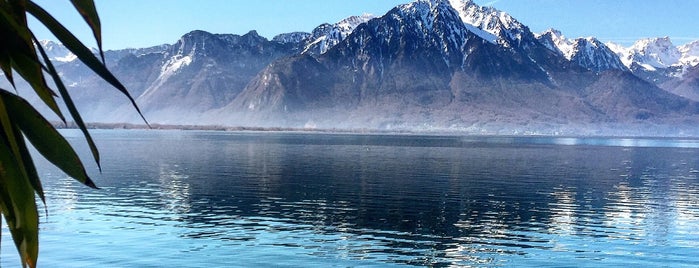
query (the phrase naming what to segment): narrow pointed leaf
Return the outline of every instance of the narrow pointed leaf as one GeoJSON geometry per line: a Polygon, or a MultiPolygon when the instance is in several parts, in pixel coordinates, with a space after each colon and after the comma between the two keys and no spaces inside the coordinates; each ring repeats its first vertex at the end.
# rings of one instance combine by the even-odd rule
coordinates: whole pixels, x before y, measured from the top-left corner
{"type": "MultiPolygon", "coordinates": [[[[43,75],[43,65],[39,62],[30,33],[26,26],[26,19],[22,13],[24,24],[18,23],[13,16],[9,15],[6,11],[0,8],[0,22],[2,31],[7,39],[1,41],[3,49],[0,61],[4,73],[11,73],[11,67],[29,83],[40,98],[59,118],[65,122],[64,118],[54,99],[55,94],[47,85],[43,75]]],[[[12,78],[11,74],[8,78],[12,78]]]]}
{"type": "Polygon", "coordinates": [[[27,11],[40,21],[43,24],[70,50],[87,66],[106,81],[124,94],[130,101],[133,106],[147,125],[148,123],[133,98],[128,91],[114,75],[108,70],[104,64],[97,59],[93,53],[68,30],[54,18],[43,9],[31,1],[27,3],[27,11]]]}
{"type": "Polygon", "coordinates": [[[34,192],[29,182],[19,169],[20,167],[15,160],[11,156],[9,149],[4,144],[0,143],[0,170],[0,180],[2,180],[3,202],[5,207],[3,212],[6,216],[7,224],[21,258],[23,266],[35,267],[38,254],[38,216],[36,204],[34,198],[34,192]],[[11,218],[6,215],[11,211],[12,213],[11,218]]]}
{"type": "Polygon", "coordinates": [[[11,61],[9,57],[5,54],[1,52],[0,53],[0,68],[8,81],[14,87],[12,88],[16,88],[13,77],[13,75],[11,67],[11,61]]]}
{"type": "MultiPolygon", "coordinates": [[[[70,113],[76,124],[82,132],[86,139],[99,170],[101,171],[101,168],[99,152],[93,140],[72,99],[56,70],[53,65],[50,61],[48,56],[45,51],[41,46],[38,46],[38,49],[46,64],[49,73],[54,81],[63,100],[70,113]]],[[[38,40],[33,36],[35,42],[38,40]]]]}
{"type": "Polygon", "coordinates": [[[95,38],[100,54],[103,63],[105,62],[103,49],[102,48],[101,29],[101,25],[99,17],[93,0],[71,0],[72,4],[81,15],[91,29],[95,38]]]}
{"type": "Polygon", "coordinates": [[[14,80],[12,74],[11,68],[5,68],[4,66],[0,66],[0,69],[2,69],[4,75],[8,81],[12,86],[12,87],[16,89],[16,84],[15,86],[14,80]]]}
{"type": "Polygon", "coordinates": [[[65,123],[66,121],[56,102],[54,97],[56,95],[47,85],[41,68],[42,64],[38,63],[38,59],[33,59],[25,55],[19,53],[12,56],[13,62],[13,67],[31,86],[44,103],[65,123]]]}
{"type": "Polygon", "coordinates": [[[30,41],[31,39],[30,31],[26,26],[26,19],[22,25],[20,22],[16,21],[15,17],[10,14],[5,10],[0,8],[0,23],[4,25],[9,31],[11,28],[11,33],[16,35],[24,41],[30,41]]]}
{"type": "Polygon", "coordinates": [[[23,112],[23,110],[14,110],[15,108],[7,105],[6,96],[15,96],[0,88],[0,123],[3,129],[0,145],[0,188],[3,213],[6,218],[8,227],[10,231],[21,258],[23,266],[35,267],[38,254],[38,215],[34,198],[34,190],[28,178],[26,170],[18,149],[19,144],[18,140],[23,138],[15,134],[17,131],[7,110],[15,112],[23,112]]]}
{"type": "Polygon", "coordinates": [[[24,170],[29,181],[32,187],[40,197],[42,203],[46,204],[45,197],[42,185],[32,158],[30,154],[27,146],[25,142],[19,129],[15,128],[14,136],[18,137],[17,142],[19,149],[20,156],[22,161],[22,165],[24,166],[24,170]]]}
{"type": "Polygon", "coordinates": [[[23,111],[22,113],[11,113],[12,121],[16,122],[22,132],[26,137],[44,157],[59,168],[68,175],[86,185],[93,188],[97,188],[93,181],[89,178],[80,159],[71,146],[60,133],[27,102],[19,97],[2,90],[0,94],[8,110],[19,111],[23,111]]]}

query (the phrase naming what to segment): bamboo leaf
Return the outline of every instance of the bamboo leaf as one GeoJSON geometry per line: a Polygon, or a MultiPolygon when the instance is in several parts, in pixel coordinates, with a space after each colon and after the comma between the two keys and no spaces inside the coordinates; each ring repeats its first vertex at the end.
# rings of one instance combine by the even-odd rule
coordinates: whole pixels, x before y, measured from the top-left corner
{"type": "Polygon", "coordinates": [[[91,29],[95,38],[100,54],[103,63],[105,62],[104,53],[102,48],[101,29],[101,25],[99,17],[93,0],[71,0],[72,4],[81,15],[91,29]]]}
{"type": "Polygon", "coordinates": [[[27,4],[27,11],[40,21],[43,24],[70,50],[87,66],[106,81],[124,94],[130,101],[132,105],[137,111],[147,125],[147,121],[138,107],[135,101],[126,88],[121,83],[92,53],[92,52],[69,31],[46,11],[34,3],[30,1],[27,4]]]}
{"type": "Polygon", "coordinates": [[[27,102],[19,97],[1,89],[0,96],[9,110],[16,111],[21,111],[10,114],[12,121],[16,123],[24,135],[45,158],[58,167],[69,176],[90,187],[97,188],[93,181],[89,178],[80,159],[71,146],[60,133],[27,102]]]}
{"type": "MultiPolygon", "coordinates": [[[[20,156],[22,161],[21,163],[24,167],[24,171],[32,187],[40,197],[42,203],[46,204],[45,197],[42,185],[32,158],[30,154],[27,146],[23,138],[18,138],[17,142],[19,149],[20,156]]],[[[14,137],[22,137],[22,133],[16,128],[14,128],[14,137]]]]}
{"type": "Polygon", "coordinates": [[[23,266],[35,267],[38,254],[38,215],[36,205],[34,198],[34,192],[28,180],[22,174],[16,161],[12,157],[9,148],[0,142],[0,174],[0,180],[2,180],[3,209],[7,223],[9,229],[21,258],[23,266]]]}
{"type": "MultiPolygon", "coordinates": [[[[6,34],[12,34],[17,35],[21,38],[18,40],[23,40],[29,42],[31,39],[30,31],[26,26],[26,17],[23,12],[20,13],[7,10],[0,8],[0,22],[8,27],[7,29],[11,29],[11,33],[6,34]],[[20,21],[17,21],[16,18],[11,14],[20,15],[22,17],[20,21]],[[13,12],[9,14],[8,12],[13,12]]],[[[11,41],[17,41],[16,39],[11,41]]],[[[7,40],[4,41],[7,42],[7,40]]]]}
{"type": "Polygon", "coordinates": [[[16,110],[7,106],[6,96],[15,96],[4,90],[0,90],[0,123],[3,127],[2,138],[0,142],[0,188],[3,213],[12,236],[21,258],[23,266],[35,267],[38,254],[38,215],[34,198],[34,189],[28,177],[19,147],[21,143],[17,140],[23,139],[13,122],[7,108],[11,108],[13,112],[23,112],[23,110],[16,110]]]}
{"type": "Polygon", "coordinates": [[[15,53],[12,58],[13,67],[31,86],[44,103],[65,123],[66,121],[54,98],[56,95],[47,85],[41,68],[42,64],[35,58],[33,59],[21,53],[15,53]]]}
{"type": "Polygon", "coordinates": [[[8,59],[4,59],[1,54],[0,57],[0,69],[2,69],[3,73],[8,81],[9,81],[13,88],[16,88],[13,77],[11,67],[11,63],[8,59]]]}
{"type": "MultiPolygon", "coordinates": [[[[3,35],[6,39],[2,41],[2,56],[0,56],[0,62],[4,73],[12,73],[10,68],[14,68],[16,72],[26,80],[44,103],[62,120],[66,122],[54,98],[55,94],[47,85],[43,73],[43,65],[39,62],[31,35],[26,26],[26,18],[23,12],[21,13],[24,24],[18,23],[15,17],[8,14],[2,9],[0,9],[0,22],[3,35]]],[[[8,78],[12,78],[11,74],[8,78]]]]}
{"type": "MultiPolygon", "coordinates": [[[[48,72],[51,76],[58,89],[61,96],[76,124],[82,132],[87,141],[91,151],[94,159],[99,169],[101,172],[101,168],[99,152],[82,118],[77,110],[73,101],[64,84],[63,83],[45,51],[41,46],[38,46],[38,49],[44,60],[48,69],[47,73],[48,72]]],[[[36,43],[37,40],[35,36],[32,36],[36,43]]]]}

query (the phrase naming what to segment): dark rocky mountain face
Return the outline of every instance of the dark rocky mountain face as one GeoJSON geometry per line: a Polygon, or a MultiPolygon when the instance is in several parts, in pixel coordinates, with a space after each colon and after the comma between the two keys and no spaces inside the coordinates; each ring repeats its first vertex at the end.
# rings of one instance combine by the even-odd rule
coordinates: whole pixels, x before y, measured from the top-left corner
{"type": "Polygon", "coordinates": [[[669,78],[660,84],[660,87],[667,90],[667,91],[694,101],[699,101],[699,65],[697,65],[686,69],[681,77],[675,77],[669,78]]]}
{"type": "Polygon", "coordinates": [[[385,128],[392,127],[418,128],[469,129],[475,126],[503,130],[511,127],[531,130],[544,127],[552,129],[562,126],[610,123],[614,122],[633,123],[664,121],[666,116],[694,116],[694,103],[667,93],[629,73],[610,50],[596,40],[579,39],[575,45],[580,52],[570,60],[541,44],[525,27],[513,34],[501,33],[509,38],[506,45],[489,42],[464,24],[456,10],[446,1],[420,1],[394,8],[385,15],[358,26],[349,36],[320,56],[303,55],[276,61],[255,77],[243,93],[221,113],[243,113],[249,121],[237,121],[249,124],[261,121],[300,127],[309,122],[323,128],[342,127],[385,128]]]}

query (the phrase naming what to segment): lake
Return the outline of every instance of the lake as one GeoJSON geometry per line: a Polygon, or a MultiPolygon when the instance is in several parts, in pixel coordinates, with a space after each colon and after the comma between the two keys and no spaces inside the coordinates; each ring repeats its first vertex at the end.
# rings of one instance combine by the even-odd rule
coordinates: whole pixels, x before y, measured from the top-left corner
{"type": "MultiPolygon", "coordinates": [[[[43,161],[36,161],[46,189],[48,215],[41,213],[39,266],[44,267],[388,267],[411,266],[453,267],[698,267],[699,259],[699,140],[644,138],[472,137],[424,135],[332,134],[311,133],[101,130],[92,131],[104,158],[102,175],[90,161],[85,143],[77,130],[64,130],[64,134],[77,146],[100,190],[91,190],[77,183],[43,161]]],[[[3,226],[2,267],[18,267],[19,261],[7,229],[3,226]]]]}

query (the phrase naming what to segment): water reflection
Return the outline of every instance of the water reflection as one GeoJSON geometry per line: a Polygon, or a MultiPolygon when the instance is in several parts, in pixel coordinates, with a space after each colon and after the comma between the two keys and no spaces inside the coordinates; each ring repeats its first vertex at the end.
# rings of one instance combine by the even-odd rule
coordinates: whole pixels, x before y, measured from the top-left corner
{"type": "MultiPolygon", "coordinates": [[[[99,215],[115,236],[124,235],[147,226],[154,240],[194,257],[196,252],[219,252],[221,265],[240,264],[240,259],[269,259],[270,263],[301,261],[317,260],[319,266],[347,261],[346,266],[362,264],[405,264],[441,267],[453,266],[569,265],[572,260],[580,266],[612,266],[627,263],[684,265],[699,264],[699,260],[689,254],[699,243],[698,175],[699,159],[696,149],[647,146],[648,142],[622,139],[603,142],[614,146],[591,146],[604,140],[579,139],[463,138],[458,137],[236,133],[230,134],[200,132],[172,135],[165,133],[131,133],[127,142],[120,133],[106,132],[97,134],[104,147],[105,174],[99,182],[104,190],[97,192],[79,190],[77,201],[73,194],[52,196],[60,210],[83,209],[99,215]],[[226,259],[231,251],[244,252],[226,259]],[[205,241],[194,248],[193,241],[205,241]]],[[[59,180],[46,188],[64,188],[64,180],[59,180]]],[[[667,144],[685,144],[689,142],[660,140],[667,144]]]]}

